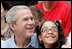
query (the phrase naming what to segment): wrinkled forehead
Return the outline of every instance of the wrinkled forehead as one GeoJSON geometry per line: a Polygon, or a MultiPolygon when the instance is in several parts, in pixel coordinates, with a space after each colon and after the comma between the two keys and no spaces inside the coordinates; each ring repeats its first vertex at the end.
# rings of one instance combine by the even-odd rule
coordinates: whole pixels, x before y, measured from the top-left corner
{"type": "Polygon", "coordinates": [[[21,16],[19,17],[23,16],[25,17],[32,16],[33,16],[30,9],[27,8],[27,9],[20,8],[19,10],[18,8],[16,12],[18,17],[21,16]]]}
{"type": "Polygon", "coordinates": [[[30,12],[32,11],[28,8],[23,9],[25,8],[19,8],[15,11],[19,14],[20,13],[30,12]]]}

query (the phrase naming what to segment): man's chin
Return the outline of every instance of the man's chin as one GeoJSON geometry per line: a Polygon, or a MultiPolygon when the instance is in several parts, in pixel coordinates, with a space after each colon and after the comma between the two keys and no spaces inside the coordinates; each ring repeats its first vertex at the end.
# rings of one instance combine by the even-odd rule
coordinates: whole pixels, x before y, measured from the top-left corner
{"type": "Polygon", "coordinates": [[[28,35],[32,37],[34,34],[35,33],[31,33],[28,35]]]}
{"type": "Polygon", "coordinates": [[[29,32],[28,37],[32,37],[34,34],[35,33],[30,33],[29,32]]]}

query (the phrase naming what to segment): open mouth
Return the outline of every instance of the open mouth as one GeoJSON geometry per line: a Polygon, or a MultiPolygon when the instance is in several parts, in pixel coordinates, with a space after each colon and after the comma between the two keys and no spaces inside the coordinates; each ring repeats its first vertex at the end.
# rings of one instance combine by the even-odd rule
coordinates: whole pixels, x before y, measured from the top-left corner
{"type": "Polygon", "coordinates": [[[44,36],[47,38],[54,39],[56,37],[54,36],[44,36]]]}
{"type": "Polygon", "coordinates": [[[33,30],[35,28],[31,27],[27,27],[26,30],[33,30]]]}

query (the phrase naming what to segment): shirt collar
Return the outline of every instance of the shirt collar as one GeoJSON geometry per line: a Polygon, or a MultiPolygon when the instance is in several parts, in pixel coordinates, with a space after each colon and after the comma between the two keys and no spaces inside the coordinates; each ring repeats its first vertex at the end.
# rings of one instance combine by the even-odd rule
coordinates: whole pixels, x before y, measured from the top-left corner
{"type": "MultiPolygon", "coordinates": [[[[35,32],[34,35],[32,37],[30,42],[26,48],[29,48],[31,46],[34,48],[38,48],[39,46],[38,39],[37,38],[37,34],[35,32]]],[[[13,44],[15,48],[19,48],[18,47],[15,43],[15,38],[14,40],[15,36],[13,34],[12,41],[13,39],[13,44]]]]}
{"type": "Polygon", "coordinates": [[[17,48],[19,47],[15,44],[15,35],[13,35],[12,39],[13,43],[14,46],[12,47],[17,48]]]}
{"type": "Polygon", "coordinates": [[[35,32],[31,39],[31,41],[27,47],[32,46],[34,48],[39,48],[39,42],[38,44],[37,34],[35,32]]]}

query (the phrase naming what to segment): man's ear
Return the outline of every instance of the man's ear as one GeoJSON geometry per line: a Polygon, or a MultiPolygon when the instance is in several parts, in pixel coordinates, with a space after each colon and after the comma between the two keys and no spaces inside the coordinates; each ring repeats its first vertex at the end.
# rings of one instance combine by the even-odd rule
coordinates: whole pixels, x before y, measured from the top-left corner
{"type": "Polygon", "coordinates": [[[13,31],[15,32],[15,24],[13,24],[12,22],[9,24],[13,31]]]}
{"type": "Polygon", "coordinates": [[[38,37],[40,42],[41,43],[42,43],[42,39],[40,34],[38,37]]]}

